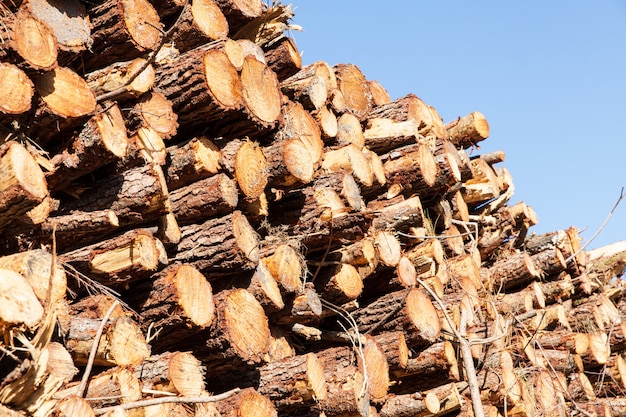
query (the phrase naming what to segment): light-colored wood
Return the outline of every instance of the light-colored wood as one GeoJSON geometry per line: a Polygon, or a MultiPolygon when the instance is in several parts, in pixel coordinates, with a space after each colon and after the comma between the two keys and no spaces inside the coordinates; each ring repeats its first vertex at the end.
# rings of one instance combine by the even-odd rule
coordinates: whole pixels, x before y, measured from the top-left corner
{"type": "Polygon", "coordinates": [[[445,128],[450,139],[456,146],[463,148],[468,148],[476,146],[479,142],[488,138],[489,134],[489,126],[485,117],[481,112],[473,112],[463,117],[461,117],[453,121],[446,124],[445,128]]]}
{"type": "Polygon", "coordinates": [[[23,146],[16,142],[9,142],[0,148],[0,229],[19,216],[24,214],[41,203],[48,194],[48,189],[43,172],[33,157],[23,146]]]}
{"type": "Polygon", "coordinates": [[[33,69],[41,71],[52,70],[57,64],[57,51],[58,45],[55,37],[50,27],[24,8],[14,14],[10,13],[2,17],[0,30],[3,41],[0,47],[0,58],[2,62],[11,62],[20,65],[26,69],[33,69]]]}

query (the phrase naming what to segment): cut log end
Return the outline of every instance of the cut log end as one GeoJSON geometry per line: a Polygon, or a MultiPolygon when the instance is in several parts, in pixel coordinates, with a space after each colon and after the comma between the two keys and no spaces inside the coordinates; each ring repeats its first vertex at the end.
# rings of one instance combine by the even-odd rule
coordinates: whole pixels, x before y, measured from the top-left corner
{"type": "Polygon", "coordinates": [[[41,21],[26,13],[18,13],[15,22],[13,29],[13,38],[14,46],[18,54],[33,68],[40,70],[51,70],[57,63],[57,50],[58,46],[53,33],[49,27],[41,21]]]}
{"type": "Polygon", "coordinates": [[[242,357],[250,359],[254,361],[260,361],[262,356],[267,353],[269,348],[270,332],[267,318],[261,306],[256,300],[248,291],[240,289],[231,291],[226,298],[226,303],[224,313],[230,341],[238,351],[242,357]]]}
{"type": "Polygon", "coordinates": [[[207,327],[213,322],[215,314],[215,307],[212,298],[212,289],[210,284],[202,274],[190,265],[182,265],[176,272],[174,279],[174,284],[178,290],[179,299],[179,303],[185,314],[196,325],[202,327],[207,327]]]}
{"type": "Polygon", "coordinates": [[[212,49],[207,51],[203,58],[204,74],[208,85],[208,89],[213,99],[226,109],[235,109],[240,107],[243,101],[241,80],[236,69],[231,62],[228,56],[224,51],[217,49],[212,49]]]}
{"type": "Polygon", "coordinates": [[[64,118],[74,118],[84,116],[94,112],[96,105],[96,97],[85,80],[76,73],[68,68],[59,67],[55,69],[47,72],[35,79],[35,85],[38,92],[46,104],[53,113],[64,118]]]}
{"type": "Polygon", "coordinates": [[[6,114],[20,114],[30,110],[34,91],[34,87],[32,82],[24,72],[14,65],[6,63],[0,63],[0,111],[6,114]]]}
{"type": "Polygon", "coordinates": [[[243,97],[251,117],[259,122],[263,126],[273,125],[281,114],[282,95],[276,74],[268,67],[264,64],[251,57],[245,57],[244,64],[241,73],[241,80],[243,87],[243,97]]]}

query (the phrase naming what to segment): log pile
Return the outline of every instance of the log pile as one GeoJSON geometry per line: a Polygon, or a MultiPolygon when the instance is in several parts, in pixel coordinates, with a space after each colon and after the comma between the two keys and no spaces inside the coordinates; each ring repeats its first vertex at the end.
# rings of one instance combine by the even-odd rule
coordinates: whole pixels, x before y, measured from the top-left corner
{"type": "Polygon", "coordinates": [[[571,415],[626,416],[626,287],[620,279],[626,264],[626,243],[584,252],[576,227],[536,236],[529,229],[538,222],[535,211],[522,202],[510,203],[514,188],[502,151],[470,156],[489,135],[488,123],[479,111],[444,124],[436,110],[412,94],[393,100],[379,83],[367,79],[356,65],[319,62],[303,66],[294,42],[286,34],[293,16],[291,7],[251,0],[104,0],[92,2],[28,0],[3,2],[0,97],[0,414],[10,416],[230,416],[564,416],[571,415]]]}

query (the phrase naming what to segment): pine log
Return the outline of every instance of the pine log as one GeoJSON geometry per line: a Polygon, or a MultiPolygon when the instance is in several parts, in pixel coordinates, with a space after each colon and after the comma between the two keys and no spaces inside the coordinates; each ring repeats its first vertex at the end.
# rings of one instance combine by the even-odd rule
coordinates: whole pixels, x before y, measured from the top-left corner
{"type": "Polygon", "coordinates": [[[594,392],[594,389],[586,373],[576,373],[569,376],[567,383],[566,391],[568,398],[574,401],[589,401],[596,400],[597,398],[594,392]]]}
{"type": "Polygon", "coordinates": [[[389,153],[386,159],[383,155],[385,176],[389,185],[399,186],[404,193],[417,194],[423,200],[437,193],[437,191],[433,192],[432,188],[437,182],[439,172],[439,168],[432,152],[426,145],[416,144],[397,149],[389,153]]]}
{"type": "Polygon", "coordinates": [[[359,297],[363,290],[363,281],[357,269],[353,265],[343,263],[329,267],[324,270],[316,277],[315,284],[318,292],[323,299],[337,305],[343,304],[359,297]]]}
{"type": "Polygon", "coordinates": [[[282,110],[282,119],[276,137],[279,139],[285,139],[298,138],[303,142],[310,153],[310,158],[313,164],[317,164],[321,159],[324,152],[324,145],[321,139],[321,135],[320,128],[311,114],[303,108],[302,104],[285,99],[282,110]]]}
{"type": "Polygon", "coordinates": [[[177,116],[173,111],[171,102],[161,94],[156,92],[147,92],[140,97],[129,112],[126,118],[126,125],[128,130],[129,136],[136,134],[140,127],[149,127],[159,134],[158,135],[164,139],[168,139],[175,135],[178,127],[177,116]]]}
{"type": "Polygon", "coordinates": [[[469,148],[477,146],[478,143],[488,138],[489,134],[489,126],[486,119],[482,113],[478,112],[473,112],[463,117],[460,117],[453,121],[446,124],[445,128],[451,141],[459,148],[469,148]]]}
{"type": "Polygon", "coordinates": [[[182,9],[188,2],[184,0],[153,0],[151,3],[159,15],[163,19],[171,16],[177,13],[180,13],[182,9]]]}
{"type": "Polygon", "coordinates": [[[285,38],[273,44],[265,49],[265,56],[267,64],[276,74],[279,80],[284,80],[297,73],[302,67],[302,58],[292,38],[285,38]]]}
{"type": "Polygon", "coordinates": [[[46,24],[24,9],[14,14],[8,14],[0,19],[0,35],[3,41],[0,47],[0,61],[9,62],[19,65],[24,69],[44,71],[53,69],[57,63],[57,42],[51,29],[46,24]]]}
{"type": "Polygon", "coordinates": [[[170,40],[182,54],[183,53],[197,47],[215,40],[226,38],[229,32],[229,26],[224,14],[216,2],[212,0],[202,0],[193,2],[190,7],[187,7],[182,11],[182,15],[178,18],[176,26],[171,34],[170,40]]]}
{"type": "Polygon", "coordinates": [[[149,126],[140,126],[134,135],[129,138],[131,144],[128,157],[122,162],[121,167],[116,170],[118,172],[138,166],[151,164],[161,166],[165,164],[167,155],[166,146],[160,134],[153,128],[149,126]]]}
{"type": "Polygon", "coordinates": [[[386,205],[384,201],[376,204],[371,203],[367,206],[371,210],[377,210],[372,221],[372,226],[377,230],[389,229],[405,233],[408,233],[410,227],[420,227],[423,223],[425,214],[419,196],[415,195],[409,198],[405,199],[393,204],[386,205]]]}
{"type": "Polygon", "coordinates": [[[244,58],[249,56],[266,65],[267,65],[267,61],[264,54],[263,50],[260,45],[249,39],[238,39],[237,42],[240,46],[242,50],[242,66],[244,58]]]}
{"type": "Polygon", "coordinates": [[[319,402],[323,403],[327,395],[326,382],[322,363],[314,353],[310,352],[304,355],[293,356],[279,361],[270,362],[258,369],[258,386],[257,391],[271,400],[280,414],[296,413],[303,408],[316,407],[319,402]]]}
{"type": "MultiPolygon", "coordinates": [[[[97,408],[128,403],[142,399],[142,390],[141,381],[129,367],[115,367],[106,370],[95,375],[90,380],[85,395],[85,397],[90,399],[90,403],[92,407],[97,408]]],[[[62,399],[78,395],[78,382],[68,384],[55,393],[55,399],[62,399]]]]}
{"type": "Polygon", "coordinates": [[[414,348],[431,344],[439,337],[441,326],[437,312],[430,299],[424,291],[415,288],[385,294],[356,311],[352,313],[361,333],[374,333],[378,331],[403,330],[409,347],[414,348]]]}
{"type": "Polygon", "coordinates": [[[284,309],[285,305],[280,289],[277,282],[269,270],[266,264],[261,261],[256,267],[255,271],[249,279],[245,275],[241,277],[243,282],[240,284],[238,279],[233,280],[233,285],[240,288],[246,288],[248,292],[254,296],[268,314],[271,312],[284,309]]]}
{"type": "Polygon", "coordinates": [[[353,64],[338,64],[334,66],[338,89],[342,92],[345,99],[346,105],[346,110],[354,115],[360,120],[364,120],[370,112],[373,104],[371,94],[366,78],[359,68],[353,64]]]}
{"type": "Polygon", "coordinates": [[[594,294],[586,299],[582,299],[567,311],[568,320],[572,328],[578,331],[589,333],[599,330],[603,331],[615,324],[620,324],[622,321],[620,312],[611,299],[604,294],[594,294]]]}
{"type": "Polygon", "coordinates": [[[234,210],[238,203],[238,194],[235,182],[222,173],[193,183],[173,191],[169,194],[172,207],[172,211],[179,225],[184,225],[194,223],[198,223],[212,217],[225,214],[234,210]]]}
{"type": "Polygon", "coordinates": [[[259,262],[258,238],[256,233],[244,215],[239,211],[235,211],[224,216],[208,220],[201,224],[192,224],[181,228],[182,237],[176,248],[175,261],[190,263],[202,272],[210,272],[235,273],[244,270],[253,270],[259,262]]]}
{"type": "Polygon", "coordinates": [[[333,241],[338,243],[357,240],[364,235],[364,229],[367,219],[359,212],[353,212],[361,206],[359,190],[351,175],[341,172],[332,174],[322,175],[312,184],[304,188],[291,190],[285,193],[280,200],[274,203],[276,213],[279,217],[270,215],[270,222],[274,222],[289,226],[292,235],[301,237],[303,243],[312,251],[325,247],[333,241]]]}
{"type": "Polygon", "coordinates": [[[202,344],[193,343],[195,356],[209,369],[210,386],[225,387],[232,381],[232,372],[242,372],[252,366],[257,366],[267,361],[270,344],[270,333],[267,316],[259,302],[246,289],[232,289],[221,292],[214,296],[216,311],[216,318],[213,325],[200,335],[202,344]]]}
{"type": "Polygon", "coordinates": [[[262,148],[256,143],[246,140],[231,140],[221,150],[220,164],[226,170],[232,174],[247,201],[253,201],[259,198],[264,191],[268,181],[268,175],[267,162],[262,148]]]}
{"type": "Polygon", "coordinates": [[[228,57],[227,48],[229,41],[224,41],[205,45],[182,54],[175,59],[160,66],[157,71],[155,91],[160,92],[172,102],[174,112],[178,115],[178,121],[180,125],[190,128],[201,123],[210,123],[224,118],[227,112],[237,111],[243,107],[243,90],[242,83],[237,70],[228,57]]]}
{"type": "Polygon", "coordinates": [[[390,152],[394,149],[414,143],[418,143],[421,140],[418,128],[418,122],[413,118],[401,121],[397,121],[390,118],[372,117],[367,120],[367,125],[363,133],[366,145],[372,150],[380,154],[390,152]]]}
{"type": "Polygon", "coordinates": [[[215,0],[226,17],[230,27],[230,32],[233,34],[247,23],[261,16],[263,11],[263,5],[261,0],[215,0]]]}
{"type": "Polygon", "coordinates": [[[537,268],[541,271],[541,276],[550,279],[550,277],[555,277],[566,268],[566,264],[564,256],[558,248],[553,248],[535,254],[532,257],[533,262],[537,268]]]}
{"type": "Polygon", "coordinates": [[[368,387],[369,400],[375,403],[379,403],[383,401],[387,395],[390,385],[389,368],[384,351],[375,338],[371,336],[365,336],[365,341],[362,348],[362,357],[359,358],[363,364],[362,366],[367,372],[366,376],[368,387]]]}
{"type": "Polygon", "coordinates": [[[149,91],[153,86],[155,82],[155,70],[153,65],[148,65],[146,58],[137,58],[131,61],[119,62],[115,62],[108,66],[89,73],[85,75],[85,79],[96,96],[100,97],[104,95],[113,94],[116,100],[127,100],[136,98],[149,91]],[[140,74],[135,74],[140,70],[140,74]]]}
{"type": "Polygon", "coordinates": [[[89,15],[92,31],[93,44],[90,49],[90,53],[83,53],[80,62],[88,72],[107,66],[115,62],[131,60],[153,50],[158,46],[161,39],[161,23],[160,18],[153,6],[146,0],[117,0],[96,5],[90,9],[89,15]]]}
{"type": "Polygon", "coordinates": [[[271,131],[278,123],[281,115],[282,95],[276,74],[265,64],[248,55],[244,60],[240,75],[244,108],[242,112],[234,112],[214,125],[215,132],[226,138],[240,138],[244,136],[255,138],[271,131]]]}
{"type": "Polygon", "coordinates": [[[204,392],[205,384],[205,376],[206,370],[199,360],[194,357],[191,353],[185,352],[174,351],[151,356],[134,366],[134,375],[140,379],[144,387],[154,390],[187,396],[199,396],[204,392]]]}
{"type": "Polygon", "coordinates": [[[139,307],[142,330],[147,333],[150,327],[156,329],[158,335],[150,342],[156,353],[175,349],[177,343],[195,336],[213,323],[215,317],[212,288],[203,275],[190,265],[175,264],[152,276],[148,288],[144,288],[149,283],[143,283],[133,289],[135,304],[139,307]]]}
{"type": "Polygon", "coordinates": [[[48,194],[46,181],[43,172],[31,154],[19,143],[11,141],[0,147],[0,230],[20,216],[34,208],[44,200],[48,194]]]}
{"type": "Polygon", "coordinates": [[[32,328],[40,324],[44,316],[44,310],[33,289],[27,280],[21,274],[9,269],[0,269],[2,302],[0,305],[0,331],[5,338],[12,338],[10,333],[13,328],[19,329],[23,327],[32,328]]]}
{"type": "Polygon", "coordinates": [[[300,292],[303,286],[304,268],[302,261],[302,254],[290,244],[281,242],[274,246],[261,244],[264,255],[261,259],[261,263],[265,265],[272,276],[286,292],[291,293],[300,292]]]}
{"type": "Polygon", "coordinates": [[[498,183],[498,179],[492,167],[482,159],[478,158],[471,161],[474,176],[464,183],[463,193],[463,197],[466,203],[471,206],[475,206],[500,196],[500,189],[498,183]]]}
{"type": "Polygon", "coordinates": [[[148,223],[167,213],[168,193],[162,169],[155,165],[145,165],[125,171],[119,174],[108,176],[96,181],[91,189],[82,193],[79,200],[64,200],[58,210],[52,214],[61,215],[77,212],[86,212],[109,209],[114,211],[118,219],[120,227],[125,227],[148,223]]]}
{"type": "Polygon", "coordinates": [[[268,184],[274,187],[290,187],[295,185],[306,184],[312,181],[314,175],[317,161],[313,159],[313,157],[310,147],[309,142],[298,137],[277,141],[262,150],[267,161],[267,169],[269,172],[268,184]]]}
{"type": "Polygon", "coordinates": [[[34,84],[23,70],[12,64],[6,63],[0,63],[0,121],[2,125],[9,125],[19,120],[17,116],[30,110],[32,101],[34,94],[34,84]]]}
{"type": "MultiPolygon", "coordinates": [[[[328,173],[337,172],[345,172],[352,173],[359,182],[366,187],[371,187],[374,183],[374,178],[371,165],[364,152],[355,145],[350,144],[333,150],[325,151],[321,168],[324,172],[328,173]]],[[[377,189],[373,192],[368,190],[368,194],[376,193],[377,189]]]]}
{"type": "Polygon", "coordinates": [[[369,89],[372,94],[373,105],[374,107],[383,105],[391,103],[391,99],[388,92],[378,81],[374,80],[368,80],[369,89]]]}
{"type": "Polygon", "coordinates": [[[312,111],[319,110],[326,103],[328,96],[328,88],[324,78],[314,74],[307,76],[303,76],[303,70],[286,79],[281,82],[281,89],[283,93],[293,100],[301,103],[305,109],[312,111]]]}
{"type": "Polygon", "coordinates": [[[409,349],[406,343],[406,339],[402,331],[393,331],[391,332],[386,332],[373,336],[376,342],[382,351],[384,355],[389,368],[389,376],[391,379],[394,375],[395,371],[406,368],[409,361],[409,349]]]}
{"type": "MultiPolygon", "coordinates": [[[[67,279],[64,269],[58,264],[54,263],[52,254],[42,249],[35,249],[33,250],[21,252],[6,256],[0,257],[0,268],[11,270],[22,276],[30,286],[41,305],[47,308],[54,306],[61,302],[65,296],[67,285],[67,279]]],[[[9,298],[9,302],[16,293],[13,293],[9,298]]],[[[18,284],[15,291],[23,286],[18,284]]],[[[24,317],[30,317],[30,314],[24,314],[24,317]]],[[[26,295],[25,299],[31,298],[26,295]]],[[[34,303],[34,308],[38,309],[34,303]]],[[[24,306],[28,305],[24,302],[24,306]]],[[[7,283],[10,282],[7,278],[7,283]]]]}
{"type": "MultiPolygon", "coordinates": [[[[323,364],[327,387],[327,395],[326,400],[321,406],[324,413],[329,416],[352,415],[366,416],[369,409],[369,398],[366,379],[363,374],[363,362],[357,362],[357,354],[351,347],[335,347],[316,353],[323,364]]],[[[374,364],[375,367],[383,364],[374,364]]]]}
{"type": "Polygon", "coordinates": [[[434,127],[437,123],[429,106],[425,104],[422,100],[413,94],[410,94],[384,105],[375,107],[368,116],[370,118],[385,118],[390,119],[396,122],[404,122],[412,119],[417,122],[418,132],[425,137],[432,137],[431,132],[436,129],[434,127]]]}
{"type": "Polygon", "coordinates": [[[167,149],[167,163],[164,169],[164,173],[167,185],[169,190],[174,190],[197,181],[207,178],[216,174],[220,171],[221,167],[220,162],[220,150],[211,140],[205,137],[195,137],[183,144],[173,146],[167,149]]]}
{"type": "MultiPolygon", "coordinates": [[[[397,380],[402,380],[410,376],[416,376],[410,380],[414,380],[419,385],[412,385],[413,389],[424,389],[429,387],[436,386],[452,381],[456,381],[460,379],[457,358],[457,352],[452,343],[445,341],[435,343],[427,347],[408,359],[407,364],[403,367],[395,370],[391,373],[397,380]]],[[[399,386],[397,389],[406,389],[399,386]]]]}
{"type": "Polygon", "coordinates": [[[337,118],[333,111],[326,105],[325,105],[315,113],[315,118],[320,128],[321,136],[324,140],[329,140],[335,138],[338,132],[337,118]]]}
{"type": "Polygon", "coordinates": [[[588,373],[588,380],[593,393],[597,394],[600,397],[616,397],[623,396],[626,389],[626,359],[623,352],[622,353],[612,355],[606,365],[598,371],[588,373]]]}
{"type": "Polygon", "coordinates": [[[96,97],[84,79],[75,72],[67,68],[58,67],[33,78],[36,90],[41,98],[41,102],[29,121],[26,133],[40,145],[44,145],[61,136],[61,134],[82,125],[86,118],[96,110],[96,97]]]}
{"type": "Polygon", "coordinates": [[[339,117],[337,121],[338,125],[338,131],[334,141],[340,146],[351,144],[360,149],[365,145],[365,140],[362,128],[360,122],[355,116],[350,113],[345,113],[339,117]]]}
{"type": "Polygon", "coordinates": [[[113,210],[107,209],[88,212],[76,212],[63,215],[59,215],[50,217],[41,224],[40,239],[46,242],[52,242],[53,235],[57,250],[60,252],[65,252],[77,247],[77,244],[83,244],[91,242],[95,237],[108,235],[115,231],[119,226],[119,219],[113,210]]]}
{"type": "Polygon", "coordinates": [[[522,401],[522,389],[519,381],[513,366],[513,361],[510,351],[504,350],[499,353],[495,354],[493,363],[478,373],[478,381],[482,401],[488,401],[496,405],[502,406],[505,402],[511,407],[522,401]]]}
{"type": "Polygon", "coordinates": [[[282,310],[275,313],[270,316],[270,320],[274,325],[291,326],[291,331],[295,332],[298,327],[302,325],[312,324],[316,324],[321,320],[323,313],[321,300],[311,283],[307,283],[301,291],[285,298],[285,306],[282,310]]]}
{"type": "Polygon", "coordinates": [[[541,277],[541,271],[537,268],[533,259],[525,252],[520,252],[496,262],[492,267],[485,271],[485,279],[487,286],[495,292],[506,291],[526,285],[534,279],[541,277]]]}
{"type": "Polygon", "coordinates": [[[59,255],[59,261],[68,263],[82,273],[111,285],[127,284],[132,281],[136,281],[149,275],[162,265],[167,264],[167,258],[163,244],[148,231],[144,229],[135,229],[115,237],[59,255]]]}
{"type": "Polygon", "coordinates": [[[564,350],[543,348],[534,350],[534,356],[531,361],[534,365],[547,370],[551,370],[561,372],[566,376],[575,373],[583,372],[583,362],[581,356],[564,350]]]}
{"type": "MultiPolygon", "coordinates": [[[[150,355],[150,347],[147,343],[137,323],[129,317],[121,316],[105,324],[104,331],[98,343],[94,364],[101,366],[118,366],[137,365],[150,355]]],[[[95,319],[76,316],[71,316],[69,325],[67,329],[61,329],[65,337],[65,345],[72,356],[74,363],[78,365],[85,365],[89,357],[97,331],[101,324],[102,319],[95,319]]]]}
{"type": "Polygon", "coordinates": [[[52,31],[60,50],[73,54],[90,49],[93,45],[93,40],[91,34],[90,18],[83,3],[77,0],[72,0],[61,2],[46,0],[28,0],[20,7],[29,11],[33,15],[47,25],[52,31]]]}
{"type": "MultiPolygon", "coordinates": [[[[336,87],[329,90],[329,102],[331,110],[337,114],[342,114],[347,111],[346,103],[342,92],[336,87]]],[[[336,76],[335,79],[336,81],[336,76]]]]}
{"type": "Polygon", "coordinates": [[[218,413],[217,415],[226,416],[251,417],[278,417],[277,411],[270,399],[260,394],[253,388],[247,388],[242,390],[238,393],[224,400],[219,401],[215,403],[216,409],[218,413]]]}
{"type": "Polygon", "coordinates": [[[400,261],[402,254],[400,242],[395,236],[395,234],[386,230],[381,230],[376,232],[374,239],[374,245],[376,249],[378,260],[384,265],[391,267],[397,266],[400,261]]]}
{"type": "Polygon", "coordinates": [[[461,408],[462,400],[458,390],[454,383],[450,383],[422,392],[392,396],[386,400],[380,411],[380,417],[425,417],[447,415],[461,408]]]}
{"type": "Polygon", "coordinates": [[[47,173],[46,177],[50,191],[58,191],[66,187],[74,180],[84,175],[88,174],[105,165],[127,156],[129,144],[123,117],[119,108],[115,103],[110,103],[86,122],[80,132],[72,136],[62,150],[50,159],[54,169],[47,173]]]}

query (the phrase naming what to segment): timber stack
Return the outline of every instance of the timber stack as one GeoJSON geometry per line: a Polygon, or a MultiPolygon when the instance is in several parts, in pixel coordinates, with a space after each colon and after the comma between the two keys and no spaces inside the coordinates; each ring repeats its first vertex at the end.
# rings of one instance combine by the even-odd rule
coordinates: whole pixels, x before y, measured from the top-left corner
{"type": "Polygon", "coordinates": [[[355,64],[303,63],[290,33],[292,8],[253,0],[23,0],[2,0],[0,62],[0,414],[8,416],[413,416],[626,416],[626,287],[620,279],[626,263],[626,242],[586,252],[576,228],[535,235],[529,229],[539,221],[533,209],[522,202],[510,203],[514,186],[502,152],[474,154],[490,131],[485,117],[478,111],[445,124],[435,109],[413,94],[392,100],[382,85],[367,78],[355,64]]]}

